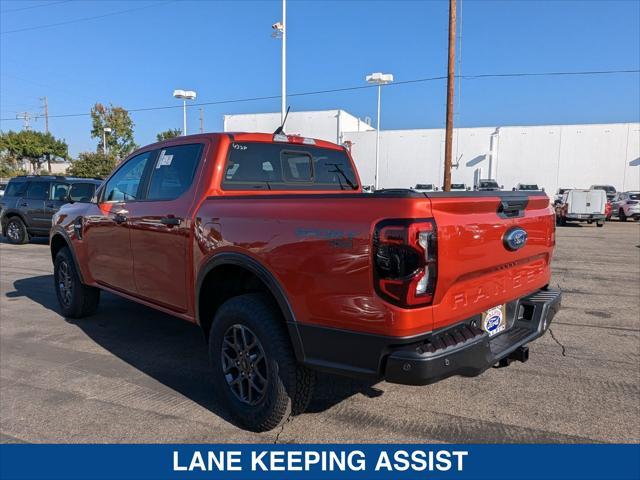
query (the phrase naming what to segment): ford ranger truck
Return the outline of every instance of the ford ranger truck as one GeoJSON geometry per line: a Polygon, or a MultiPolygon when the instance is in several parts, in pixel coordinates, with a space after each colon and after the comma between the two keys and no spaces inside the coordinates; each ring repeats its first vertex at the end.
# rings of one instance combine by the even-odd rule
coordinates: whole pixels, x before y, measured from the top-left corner
{"type": "Polygon", "coordinates": [[[217,395],[237,424],[252,431],[266,431],[304,410],[312,394],[316,370],[392,383],[426,385],[454,375],[476,376],[492,366],[529,358],[527,344],[544,334],[560,305],[560,292],[549,288],[550,266],[555,240],[554,213],[544,192],[418,192],[398,189],[364,193],[350,154],[344,147],[323,141],[281,134],[226,133],[185,136],[142,147],[122,162],[89,201],[64,205],[53,218],[50,240],[56,294],[64,316],[76,318],[89,315],[97,308],[101,291],[107,291],[199,325],[208,341],[212,379],[217,395]]]}

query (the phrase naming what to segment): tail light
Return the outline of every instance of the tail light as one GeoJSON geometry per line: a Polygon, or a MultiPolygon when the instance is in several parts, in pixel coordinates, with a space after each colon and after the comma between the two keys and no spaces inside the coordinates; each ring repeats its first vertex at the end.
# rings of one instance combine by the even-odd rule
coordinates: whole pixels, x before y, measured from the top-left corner
{"type": "Polygon", "coordinates": [[[407,308],[431,305],[435,291],[437,272],[437,245],[436,224],[432,219],[410,220],[400,220],[386,220],[376,225],[373,238],[373,273],[376,292],[384,299],[392,304],[407,308]]]}

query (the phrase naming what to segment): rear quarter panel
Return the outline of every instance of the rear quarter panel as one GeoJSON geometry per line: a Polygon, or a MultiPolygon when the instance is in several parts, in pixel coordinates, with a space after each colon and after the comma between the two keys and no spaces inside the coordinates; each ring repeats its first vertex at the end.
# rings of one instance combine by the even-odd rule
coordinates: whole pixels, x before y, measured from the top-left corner
{"type": "Polygon", "coordinates": [[[201,222],[196,228],[195,268],[198,272],[212,256],[221,252],[236,252],[252,257],[268,269],[283,288],[298,321],[318,325],[390,335],[405,336],[430,330],[433,326],[430,309],[408,310],[394,307],[380,299],[374,291],[372,280],[371,238],[374,225],[382,219],[397,217],[401,211],[405,217],[424,218],[430,216],[429,199],[375,198],[365,194],[335,194],[331,195],[258,195],[243,197],[213,197],[203,203],[197,215],[201,222]]]}

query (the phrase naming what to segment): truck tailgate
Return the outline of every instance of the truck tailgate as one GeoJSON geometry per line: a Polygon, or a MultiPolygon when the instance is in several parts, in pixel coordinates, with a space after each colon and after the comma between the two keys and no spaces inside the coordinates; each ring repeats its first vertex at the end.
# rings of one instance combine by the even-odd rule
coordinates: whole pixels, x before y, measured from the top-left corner
{"type": "Polygon", "coordinates": [[[445,194],[439,195],[430,195],[432,214],[435,219],[438,231],[438,268],[437,283],[433,306],[433,328],[437,329],[525,295],[549,283],[551,254],[555,238],[555,218],[547,196],[540,192],[524,194],[520,192],[491,192],[491,196],[474,194],[457,196],[445,194]],[[505,239],[509,232],[520,228],[526,232],[527,240],[521,248],[511,250],[505,239]]]}

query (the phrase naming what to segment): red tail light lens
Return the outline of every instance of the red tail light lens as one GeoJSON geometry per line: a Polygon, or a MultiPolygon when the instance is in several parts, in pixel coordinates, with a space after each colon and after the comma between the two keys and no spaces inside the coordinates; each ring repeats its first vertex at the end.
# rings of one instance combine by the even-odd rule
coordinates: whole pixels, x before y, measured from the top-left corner
{"type": "Polygon", "coordinates": [[[376,292],[384,299],[392,304],[407,308],[431,305],[435,290],[437,271],[437,239],[435,222],[431,219],[411,220],[399,220],[386,220],[376,225],[373,240],[373,273],[376,292]]]}

